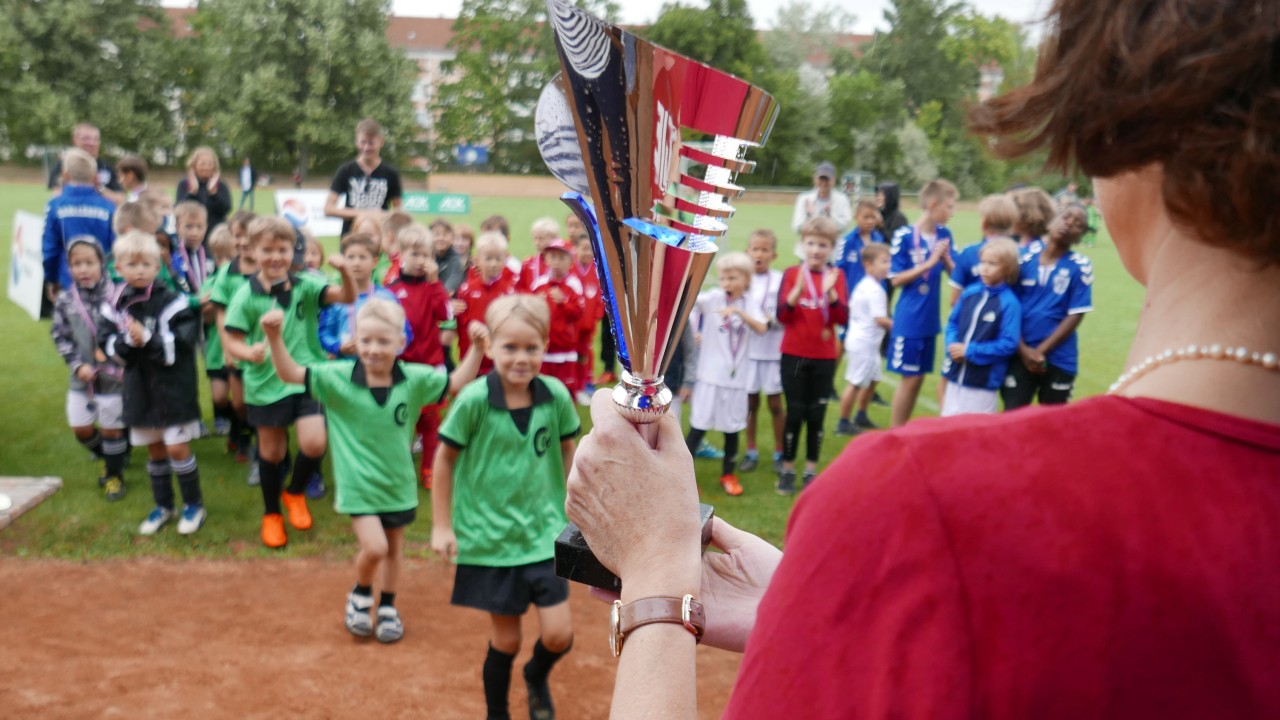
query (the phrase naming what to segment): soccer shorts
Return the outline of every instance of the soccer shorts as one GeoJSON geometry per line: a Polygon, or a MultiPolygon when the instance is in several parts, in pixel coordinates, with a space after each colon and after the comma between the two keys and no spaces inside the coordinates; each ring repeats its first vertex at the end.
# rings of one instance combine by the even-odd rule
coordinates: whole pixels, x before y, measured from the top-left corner
{"type": "Polygon", "coordinates": [[[936,336],[921,338],[913,338],[894,335],[890,341],[888,370],[903,376],[917,376],[933,373],[936,342],[936,336]]]}
{"type": "Polygon", "coordinates": [[[199,438],[200,425],[198,419],[185,423],[158,428],[136,427],[130,428],[130,441],[133,446],[148,446],[161,441],[166,445],[177,445],[189,443],[199,438]]]}
{"type": "Polygon", "coordinates": [[[747,395],[762,393],[768,396],[782,394],[781,369],[780,360],[761,360],[747,359],[747,395]]]}
{"type": "Polygon", "coordinates": [[[254,427],[285,428],[294,424],[297,419],[313,415],[320,415],[324,412],[322,406],[308,394],[304,392],[290,395],[276,402],[265,405],[246,404],[247,421],[254,427]]]}
{"type": "Polygon", "coordinates": [[[455,581],[451,604],[473,608],[500,615],[518,616],[523,614],[531,603],[538,607],[550,607],[567,601],[569,594],[568,582],[556,575],[552,559],[523,565],[506,567],[494,567],[460,564],[456,566],[455,581]]]}
{"type": "Polygon", "coordinates": [[[95,393],[91,400],[86,392],[71,390],[67,392],[66,405],[66,416],[70,427],[87,427],[96,423],[100,428],[111,430],[123,429],[125,425],[122,419],[123,401],[121,394],[109,394],[95,393]]]}

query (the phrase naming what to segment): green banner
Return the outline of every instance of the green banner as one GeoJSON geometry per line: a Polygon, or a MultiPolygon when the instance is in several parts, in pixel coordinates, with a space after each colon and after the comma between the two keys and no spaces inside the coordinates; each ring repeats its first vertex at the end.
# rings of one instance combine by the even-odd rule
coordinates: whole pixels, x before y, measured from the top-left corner
{"type": "Polygon", "coordinates": [[[470,214],[470,196],[465,194],[420,192],[406,192],[403,196],[403,204],[402,209],[406,212],[424,214],[470,214]]]}

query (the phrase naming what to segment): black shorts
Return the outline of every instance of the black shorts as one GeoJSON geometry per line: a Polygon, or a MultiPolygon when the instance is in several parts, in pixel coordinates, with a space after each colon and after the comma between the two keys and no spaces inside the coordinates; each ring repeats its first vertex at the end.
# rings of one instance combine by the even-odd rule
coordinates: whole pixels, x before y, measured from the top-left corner
{"type": "Polygon", "coordinates": [[[351,515],[352,519],[359,517],[375,516],[379,518],[384,530],[391,530],[405,527],[414,522],[416,518],[417,511],[416,507],[403,511],[366,514],[355,514],[351,515]]]}
{"type": "Polygon", "coordinates": [[[205,373],[207,378],[211,380],[218,380],[227,381],[229,376],[228,369],[227,367],[216,369],[206,369],[205,373]]]}
{"type": "Polygon", "coordinates": [[[1044,373],[1040,374],[1031,373],[1022,362],[1020,356],[1015,354],[1009,363],[1008,372],[1000,390],[1000,394],[1006,411],[1015,409],[1029,405],[1036,400],[1042,405],[1065,404],[1069,402],[1073,388],[1075,376],[1052,365],[1047,365],[1044,373]]]}
{"type": "Polygon", "coordinates": [[[229,377],[233,377],[239,380],[243,377],[243,371],[238,367],[227,364],[224,369],[227,373],[229,377]]]}
{"type": "Polygon", "coordinates": [[[285,428],[294,424],[297,419],[323,413],[323,407],[306,392],[291,395],[269,405],[259,405],[247,404],[246,413],[248,422],[255,427],[285,428]]]}
{"type": "Polygon", "coordinates": [[[566,601],[569,595],[568,582],[555,574],[554,561],[550,559],[544,561],[512,567],[493,567],[459,564],[456,569],[455,584],[451,600],[452,604],[481,610],[498,615],[518,616],[525,613],[530,602],[539,607],[550,607],[566,601]]]}

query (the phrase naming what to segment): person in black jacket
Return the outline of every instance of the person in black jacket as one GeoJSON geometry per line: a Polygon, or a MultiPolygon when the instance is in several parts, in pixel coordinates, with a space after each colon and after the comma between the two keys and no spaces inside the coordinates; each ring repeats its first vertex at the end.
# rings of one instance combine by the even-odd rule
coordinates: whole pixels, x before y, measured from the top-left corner
{"type": "Polygon", "coordinates": [[[226,221],[232,207],[232,199],[228,185],[220,178],[220,163],[215,152],[209,147],[202,146],[194,149],[187,162],[187,176],[179,181],[175,198],[175,206],[185,200],[193,200],[205,206],[207,214],[206,244],[209,231],[226,221]]]}
{"type": "Polygon", "coordinates": [[[136,230],[121,236],[113,247],[116,269],[126,283],[110,306],[110,323],[100,334],[101,348],[107,357],[124,366],[124,421],[130,428],[132,444],[148,446],[148,469],[156,506],[138,528],[141,535],[154,535],[175,513],[171,474],[176,473],[184,504],[178,524],[179,534],[195,533],[207,517],[202,500],[197,464],[189,443],[197,437],[200,414],[195,356],[201,320],[185,295],[156,282],[162,260],[155,236],[136,230]]]}

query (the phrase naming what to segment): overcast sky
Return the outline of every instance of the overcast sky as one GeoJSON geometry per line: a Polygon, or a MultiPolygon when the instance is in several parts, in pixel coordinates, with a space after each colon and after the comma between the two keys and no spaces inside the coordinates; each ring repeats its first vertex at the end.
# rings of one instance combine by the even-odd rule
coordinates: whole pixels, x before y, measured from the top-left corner
{"type": "MultiPolygon", "coordinates": [[[[1047,0],[968,0],[969,4],[985,15],[999,15],[1013,21],[1024,22],[1035,20],[1048,8],[1047,0]]],[[[812,4],[819,7],[825,4],[842,5],[857,18],[851,31],[865,34],[887,29],[882,18],[888,0],[811,0],[812,4]]],[[[393,0],[393,10],[398,15],[425,17],[456,17],[462,0],[393,0]]],[[[652,23],[656,18],[662,3],[658,1],[621,0],[618,4],[622,7],[622,21],[631,24],[652,23]]],[[[771,27],[781,6],[786,4],[786,0],[747,0],[757,27],[771,27]]],[[[699,0],[684,0],[684,4],[697,4],[699,0]]]]}

